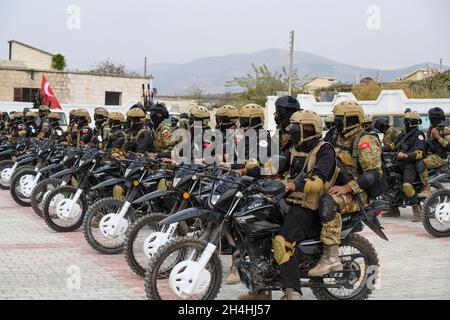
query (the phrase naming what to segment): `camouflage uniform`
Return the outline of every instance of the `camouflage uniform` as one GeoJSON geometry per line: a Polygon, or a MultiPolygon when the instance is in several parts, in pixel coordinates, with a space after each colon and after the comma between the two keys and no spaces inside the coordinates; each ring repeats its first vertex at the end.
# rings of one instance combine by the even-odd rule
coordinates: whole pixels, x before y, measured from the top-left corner
{"type": "Polygon", "coordinates": [[[156,129],[154,134],[155,144],[156,149],[161,152],[166,150],[173,146],[172,134],[172,130],[170,126],[165,122],[161,122],[157,129],[156,129]]]}
{"type": "Polygon", "coordinates": [[[333,198],[340,208],[340,213],[349,213],[358,212],[360,209],[358,204],[354,198],[354,194],[360,194],[367,206],[369,202],[368,196],[366,191],[360,188],[357,181],[357,176],[366,172],[374,170],[378,172],[381,176],[383,173],[382,168],[381,149],[378,141],[376,137],[369,135],[365,135],[361,136],[363,129],[361,128],[352,132],[344,137],[340,137],[337,142],[336,151],[338,157],[352,176],[353,180],[349,184],[352,189],[352,194],[333,196],[333,198]],[[355,139],[359,137],[359,141],[356,143],[357,147],[357,151],[352,150],[355,143],[355,139]],[[353,156],[353,152],[356,152],[357,161],[354,161],[353,156]]]}
{"type": "Polygon", "coordinates": [[[445,158],[446,152],[450,151],[450,129],[443,126],[438,126],[436,129],[438,130],[440,137],[437,141],[431,134],[431,129],[428,133],[428,138],[429,138],[427,151],[428,155],[424,160],[426,166],[428,170],[433,169],[443,166],[445,163],[445,158]]]}
{"type": "Polygon", "coordinates": [[[402,130],[399,129],[392,126],[387,129],[385,133],[382,141],[385,147],[386,152],[387,151],[395,151],[396,149],[396,143],[399,139],[399,138],[402,134],[402,130]]]}

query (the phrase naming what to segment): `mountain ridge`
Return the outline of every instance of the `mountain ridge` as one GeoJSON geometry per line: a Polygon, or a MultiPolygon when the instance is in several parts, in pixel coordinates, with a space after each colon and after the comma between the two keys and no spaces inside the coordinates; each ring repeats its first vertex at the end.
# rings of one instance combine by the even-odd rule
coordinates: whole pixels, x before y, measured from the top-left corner
{"type": "MultiPolygon", "coordinates": [[[[225,86],[226,81],[231,80],[235,77],[244,76],[252,71],[252,63],[258,66],[265,63],[271,71],[281,71],[288,63],[288,51],[280,49],[268,49],[249,54],[236,53],[222,56],[200,57],[186,63],[161,63],[150,65],[149,72],[155,79],[155,85],[161,95],[186,95],[192,86],[200,88],[207,93],[215,94],[233,91],[225,86]]],[[[415,64],[407,67],[391,70],[387,70],[355,66],[335,61],[322,56],[302,51],[295,51],[294,56],[294,67],[298,72],[300,78],[313,78],[318,76],[335,78],[341,82],[353,82],[358,79],[368,76],[376,78],[378,74],[378,81],[393,81],[396,77],[403,76],[421,67],[437,68],[439,65],[427,62],[415,64]]],[[[135,70],[142,74],[143,68],[135,70]]]]}

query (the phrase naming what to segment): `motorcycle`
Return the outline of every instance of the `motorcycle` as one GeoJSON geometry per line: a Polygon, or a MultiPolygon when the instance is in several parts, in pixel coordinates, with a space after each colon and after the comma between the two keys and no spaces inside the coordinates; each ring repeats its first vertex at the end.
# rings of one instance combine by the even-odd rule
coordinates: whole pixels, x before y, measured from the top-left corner
{"type": "Polygon", "coordinates": [[[35,163],[34,167],[32,166],[24,166],[14,174],[11,180],[10,192],[13,199],[19,204],[23,206],[31,206],[31,196],[34,189],[45,173],[49,173],[49,171],[41,172],[40,169],[50,164],[50,169],[56,172],[63,168],[60,162],[64,154],[64,147],[55,145],[52,141],[47,141],[38,148],[33,156],[30,157],[18,162],[20,166],[29,163],[35,163]]]}
{"type": "Polygon", "coordinates": [[[74,168],[64,170],[52,176],[55,178],[71,175],[77,178],[76,187],[68,186],[60,186],[47,195],[43,204],[43,217],[48,226],[55,231],[60,232],[71,232],[76,230],[82,225],[85,214],[89,205],[92,205],[97,199],[106,197],[112,193],[112,188],[105,190],[90,190],[93,186],[110,179],[114,177],[118,174],[118,168],[115,166],[101,166],[105,153],[94,149],[88,149],[80,160],[77,166],[74,168]]]}
{"type": "Polygon", "coordinates": [[[159,162],[149,158],[144,157],[133,160],[126,169],[122,177],[112,179],[103,182],[93,187],[92,190],[99,190],[106,187],[113,186],[121,186],[127,191],[123,200],[112,197],[99,200],[89,209],[85,216],[84,223],[84,232],[85,238],[91,247],[98,252],[104,254],[118,254],[123,252],[125,241],[125,234],[131,224],[141,215],[150,210],[155,210],[158,206],[149,204],[142,203],[133,206],[135,199],[156,190],[159,184],[165,184],[164,182],[168,177],[167,172],[158,170],[159,162]]]}
{"type": "Polygon", "coordinates": [[[184,236],[189,233],[192,236],[196,234],[200,237],[205,227],[197,221],[193,223],[178,223],[168,226],[159,227],[159,222],[180,210],[191,207],[204,207],[209,194],[210,186],[206,181],[203,181],[196,175],[211,170],[209,166],[194,164],[196,165],[185,165],[173,168],[175,172],[171,188],[167,190],[158,190],[144,196],[134,201],[132,205],[139,205],[143,203],[153,203],[158,200],[167,202],[168,198],[173,201],[166,206],[171,210],[161,211],[151,211],[151,213],[141,217],[128,229],[125,241],[125,257],[128,264],[133,271],[141,277],[145,277],[145,269],[152,256],[163,246],[175,237],[184,236]]]}
{"type": "MultiPolygon", "coordinates": [[[[190,299],[207,300],[216,298],[221,286],[223,270],[219,256],[221,240],[225,237],[240,253],[237,259],[238,272],[244,285],[251,291],[271,291],[280,290],[280,275],[279,268],[273,257],[272,248],[272,238],[279,233],[283,218],[289,208],[283,200],[286,194],[286,187],[281,181],[267,180],[261,183],[250,177],[239,177],[232,174],[227,179],[212,177],[217,182],[213,186],[208,202],[209,209],[190,208],[180,211],[162,221],[163,226],[195,218],[206,217],[210,220],[209,230],[214,230],[202,239],[182,238],[173,240],[159,250],[152,258],[148,266],[145,277],[145,289],[148,298],[153,300],[170,299],[190,299]]],[[[321,241],[316,238],[305,240],[298,244],[296,249],[301,253],[300,266],[302,287],[310,287],[317,299],[334,299],[338,300],[365,299],[372,293],[371,281],[375,279],[379,265],[377,253],[368,240],[358,234],[365,224],[383,239],[387,239],[377,218],[387,204],[382,201],[374,201],[370,207],[355,214],[343,215],[343,224],[341,238],[340,257],[344,267],[342,271],[332,272],[322,277],[310,278],[307,273],[319,261],[323,248],[321,241]]]]}

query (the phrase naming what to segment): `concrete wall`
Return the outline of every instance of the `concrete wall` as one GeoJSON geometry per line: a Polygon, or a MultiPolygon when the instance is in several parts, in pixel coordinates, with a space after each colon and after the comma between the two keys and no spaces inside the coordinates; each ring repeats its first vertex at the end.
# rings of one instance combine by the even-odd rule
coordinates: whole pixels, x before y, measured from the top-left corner
{"type": "MultiPolygon", "coordinates": [[[[390,114],[397,113],[402,114],[407,107],[411,108],[411,110],[417,111],[422,114],[427,114],[429,109],[435,107],[440,107],[446,112],[450,113],[450,99],[409,99],[402,90],[383,90],[377,100],[371,101],[358,101],[352,93],[338,93],[332,102],[317,102],[313,95],[300,94],[297,98],[302,108],[315,111],[322,115],[326,115],[332,113],[333,107],[343,101],[347,100],[356,101],[363,107],[365,112],[376,115],[390,114]]],[[[269,130],[274,130],[276,126],[272,116],[275,111],[275,102],[278,97],[274,96],[269,96],[266,105],[266,114],[269,118],[267,122],[269,130]]]]}
{"type": "Polygon", "coordinates": [[[28,68],[41,69],[51,69],[52,61],[52,55],[33,49],[16,42],[12,42],[11,55],[11,59],[9,60],[15,61],[24,62],[28,68]]]}

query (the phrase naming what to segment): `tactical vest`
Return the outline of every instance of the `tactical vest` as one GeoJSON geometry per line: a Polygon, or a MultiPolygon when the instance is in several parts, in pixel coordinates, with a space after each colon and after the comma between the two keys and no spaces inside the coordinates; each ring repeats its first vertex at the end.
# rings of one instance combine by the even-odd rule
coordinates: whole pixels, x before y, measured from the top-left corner
{"type": "Polygon", "coordinates": [[[134,143],[130,146],[133,148],[138,145],[138,142],[141,137],[142,136],[151,131],[147,128],[143,128],[139,130],[136,135],[130,135],[130,139],[129,139],[131,143],[134,143]]]}
{"type": "MultiPolygon", "coordinates": [[[[286,200],[288,202],[299,205],[303,207],[314,211],[318,209],[319,205],[320,198],[327,193],[329,189],[334,185],[337,179],[339,173],[339,169],[335,165],[334,173],[329,181],[324,181],[324,188],[318,193],[314,193],[294,192],[290,194],[286,200]]],[[[307,158],[301,172],[297,177],[289,177],[289,179],[300,178],[304,179],[308,178],[312,178],[312,173],[317,159],[317,155],[322,146],[327,145],[333,146],[327,142],[321,141],[318,145],[313,148],[309,153],[300,152],[293,148],[292,147],[290,163],[292,164],[296,157],[300,157],[307,158]]]]}

